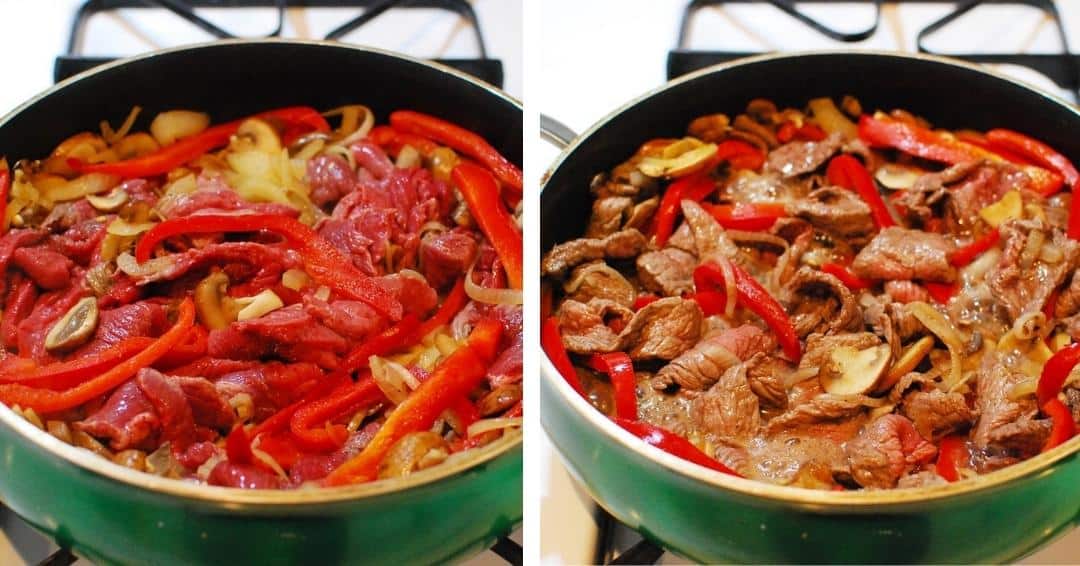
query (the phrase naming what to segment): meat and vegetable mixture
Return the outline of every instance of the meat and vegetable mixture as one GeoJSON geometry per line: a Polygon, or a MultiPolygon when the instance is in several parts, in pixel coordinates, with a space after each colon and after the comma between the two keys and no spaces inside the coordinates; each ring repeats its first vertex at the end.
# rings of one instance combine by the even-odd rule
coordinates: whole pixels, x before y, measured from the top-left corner
{"type": "Polygon", "coordinates": [[[132,468],[161,476],[232,487],[273,488],[347,484],[401,476],[445,462],[520,427],[522,410],[520,171],[477,134],[430,115],[397,110],[383,126],[365,106],[348,106],[322,113],[308,107],[281,108],[213,127],[207,114],[181,110],[158,113],[147,132],[133,132],[137,107],[117,131],[103,121],[100,133],[82,132],[63,141],[48,158],[0,163],[2,314],[0,321],[0,401],[55,437],[132,468]]]}
{"type": "Polygon", "coordinates": [[[647,140],[630,159],[591,180],[592,213],[584,237],[558,244],[544,256],[544,349],[564,378],[596,408],[651,445],[719,471],[773,483],[828,490],[881,489],[941,484],[996,470],[1051,449],[1072,437],[1080,420],[1080,315],[1080,199],[1073,198],[1080,176],[1068,159],[1041,142],[1009,129],[943,131],[905,110],[864,113],[858,100],[847,96],[840,103],[826,98],[811,100],[804,109],[781,109],[768,100],[754,100],[734,119],[718,113],[691,121],[684,138],[647,140]]]}

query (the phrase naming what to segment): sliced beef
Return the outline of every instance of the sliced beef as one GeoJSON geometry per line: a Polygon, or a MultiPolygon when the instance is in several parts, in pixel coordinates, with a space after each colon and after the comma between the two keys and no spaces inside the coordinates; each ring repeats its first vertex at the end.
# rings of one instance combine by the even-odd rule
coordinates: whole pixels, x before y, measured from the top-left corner
{"type": "Polygon", "coordinates": [[[1026,375],[1013,368],[1006,358],[990,350],[984,357],[978,373],[976,388],[976,408],[979,414],[972,438],[978,448],[1002,448],[1023,442],[1024,437],[1030,436],[1030,429],[1034,426],[1031,419],[1037,412],[1037,406],[1033,399],[1022,398],[1015,401],[1009,399],[1009,393],[1016,384],[1026,379],[1026,375]],[[1008,426],[1022,420],[1026,423],[1017,427],[1008,426]],[[1018,437],[1019,441],[1014,441],[1012,437],[1018,437]]]}
{"type": "Polygon", "coordinates": [[[766,426],[767,435],[792,435],[796,436],[826,438],[838,442],[848,440],[856,434],[865,421],[867,405],[872,404],[868,398],[859,395],[851,396],[840,396],[824,393],[820,393],[804,402],[792,403],[787,411],[769,420],[766,426]]]}
{"type": "Polygon", "coordinates": [[[787,309],[800,336],[804,337],[813,332],[828,334],[856,330],[862,327],[863,315],[856,298],[845,284],[833,275],[805,266],[797,271],[792,279],[787,282],[784,288],[786,301],[790,305],[787,309]]]}
{"type": "Polygon", "coordinates": [[[896,302],[904,304],[915,302],[928,302],[931,298],[926,288],[912,281],[906,280],[891,280],[885,282],[884,287],[885,292],[896,302]]]}
{"type": "MultiPolygon", "coordinates": [[[[40,224],[41,229],[56,233],[62,233],[79,224],[94,220],[100,214],[85,198],[74,201],[56,203],[53,209],[40,224]]],[[[104,225],[100,221],[95,224],[104,225]]]]}
{"type": "Polygon", "coordinates": [[[632,212],[634,205],[633,199],[625,196],[612,196],[603,198],[599,198],[593,202],[591,214],[585,234],[585,238],[602,238],[619,231],[623,226],[624,221],[632,212]]]}
{"type": "Polygon", "coordinates": [[[346,461],[362,451],[371,441],[381,426],[379,420],[368,424],[359,430],[351,434],[343,446],[336,451],[328,454],[309,454],[300,456],[289,469],[291,485],[299,486],[307,482],[320,480],[324,478],[346,461]]]}
{"type": "Polygon", "coordinates": [[[229,266],[238,265],[249,266],[255,270],[252,279],[259,280],[272,280],[278,278],[285,270],[302,267],[302,260],[298,252],[279,245],[271,245],[254,242],[227,242],[223,243],[210,244],[200,248],[194,248],[170,256],[171,264],[157,271],[137,273],[134,277],[139,286],[155,282],[176,280],[194,271],[214,266],[229,266]]]}
{"type": "Polygon", "coordinates": [[[855,193],[841,187],[827,186],[813,190],[804,198],[793,200],[786,204],[786,211],[792,216],[805,219],[816,228],[856,243],[866,242],[876,230],[869,205],[855,193]]]}
{"type": "Polygon", "coordinates": [[[311,199],[314,204],[321,207],[339,200],[356,189],[358,181],[355,173],[344,158],[336,155],[320,155],[308,160],[306,170],[307,180],[311,190],[311,199]]]}
{"type": "Polygon", "coordinates": [[[1008,163],[985,163],[976,169],[959,183],[950,189],[949,209],[951,214],[962,227],[970,227],[978,221],[980,210],[997,201],[1008,192],[1014,190],[1026,191],[1031,188],[1030,179],[1026,173],[1008,163]]]}
{"type": "Polygon", "coordinates": [[[102,406],[82,421],[74,423],[74,427],[98,438],[107,439],[111,448],[118,451],[141,446],[159,429],[160,421],[153,405],[134,379],[130,380],[113,392],[102,406]]]}
{"type": "Polygon", "coordinates": [[[96,219],[92,219],[77,224],[60,234],[50,236],[48,243],[50,248],[82,266],[88,267],[91,263],[95,262],[95,258],[100,250],[102,242],[107,234],[107,224],[96,219]]]}
{"type": "Polygon", "coordinates": [[[1036,419],[1027,414],[1017,420],[1003,425],[999,428],[990,431],[989,438],[990,445],[1003,450],[1010,454],[1014,454],[1023,459],[1029,458],[1040,453],[1049,438],[1052,428],[1052,422],[1047,419],[1036,419]]]}
{"type": "Polygon", "coordinates": [[[785,378],[794,370],[788,362],[778,357],[763,352],[759,352],[751,356],[745,363],[747,370],[747,377],[751,389],[763,405],[775,407],[783,409],[787,407],[788,399],[785,378]]]}
{"type": "Polygon", "coordinates": [[[147,368],[140,371],[135,381],[153,407],[161,426],[159,440],[170,442],[179,447],[186,447],[195,441],[195,422],[192,409],[179,383],[166,377],[156,370],[147,368]]]}
{"type": "Polygon", "coordinates": [[[843,144],[843,136],[835,132],[822,141],[794,141],[781,146],[769,152],[765,165],[765,171],[779,174],[785,177],[792,177],[815,171],[837,152],[843,144]]]}
{"type": "Polygon", "coordinates": [[[365,303],[357,301],[337,300],[328,303],[311,296],[304,298],[304,310],[323,325],[338,334],[350,340],[360,340],[372,336],[386,328],[388,322],[365,303]]]}
{"type": "Polygon", "coordinates": [[[567,298],[581,302],[586,303],[595,298],[608,300],[626,307],[631,307],[636,299],[637,292],[632,284],[620,273],[601,261],[582,265],[574,269],[567,281],[563,286],[567,298]]]}
{"type": "Polygon", "coordinates": [[[569,351],[582,354],[600,352],[627,351],[633,359],[672,359],[695,344],[700,336],[702,313],[696,302],[672,297],[650,303],[635,313],[616,303],[602,299],[593,299],[587,304],[569,300],[562,303],[557,313],[565,347],[569,351]]]}
{"type": "Polygon", "coordinates": [[[573,267],[582,263],[606,258],[617,259],[626,259],[637,256],[647,247],[647,240],[637,229],[628,229],[600,238],[582,238],[555,245],[544,257],[542,263],[542,275],[560,277],[573,267]]]}
{"type": "Polygon", "coordinates": [[[654,388],[665,389],[674,384],[689,390],[704,390],[712,386],[729,369],[759,353],[766,353],[775,349],[776,343],[772,335],[751,324],[747,324],[740,327],[721,332],[699,342],[673,360],[659,371],[652,382],[654,388]]]}
{"type": "Polygon", "coordinates": [[[280,489],[283,483],[280,477],[269,471],[255,465],[237,464],[225,460],[216,465],[207,479],[208,485],[246,489],[280,489]]]}
{"type": "Polygon", "coordinates": [[[768,172],[761,174],[746,170],[742,170],[735,173],[732,179],[721,187],[720,194],[724,199],[733,202],[784,202],[804,197],[807,191],[806,184],[794,179],[787,179],[776,173],[768,172]]]}
{"type": "Polygon", "coordinates": [[[919,391],[912,392],[904,397],[901,411],[913,424],[922,437],[933,440],[964,429],[971,425],[976,417],[969,407],[963,395],[955,392],[946,393],[934,388],[926,392],[919,391]]]}
{"type": "Polygon", "coordinates": [[[40,364],[56,361],[45,349],[45,339],[54,324],[66,313],[85,295],[85,291],[79,286],[71,286],[66,290],[47,293],[40,296],[29,315],[18,324],[18,352],[21,357],[30,357],[40,364]]]}
{"type": "Polygon", "coordinates": [[[981,161],[976,160],[951,166],[941,171],[923,174],[917,179],[911,188],[900,192],[899,196],[895,201],[896,208],[905,212],[908,219],[920,226],[924,225],[932,218],[939,216],[945,203],[949,202],[951,194],[949,186],[967,177],[982,165],[981,161]]]}
{"type": "MultiPolygon", "coordinates": [[[[655,425],[684,436],[694,430],[693,422],[690,416],[690,404],[693,398],[682,391],[672,394],[648,387],[639,387],[637,391],[638,397],[638,416],[641,421],[655,425]]],[[[653,377],[647,372],[637,372],[639,381],[643,383],[650,381],[653,377]]]]}
{"type": "Polygon", "coordinates": [[[65,289],[72,284],[74,263],[64,255],[44,247],[37,247],[31,248],[25,247],[14,250],[11,257],[11,264],[20,269],[41,288],[49,290],[65,289]]]}
{"type": "Polygon", "coordinates": [[[629,323],[634,314],[630,309],[616,303],[595,298],[587,304],[572,300],[563,301],[555,314],[559,320],[564,345],[568,351],[583,354],[617,351],[621,343],[620,333],[629,323]]]}
{"type": "Polygon", "coordinates": [[[236,416],[232,407],[221,395],[212,382],[203,377],[175,376],[169,376],[168,379],[179,386],[191,408],[193,419],[195,424],[227,433],[233,426],[236,416]]]}
{"type": "Polygon", "coordinates": [[[698,203],[690,200],[684,200],[681,205],[686,224],[689,228],[694,240],[694,250],[700,262],[709,261],[717,257],[732,259],[736,258],[739,250],[732,240],[727,237],[724,229],[715,218],[698,203]]]}
{"type": "Polygon", "coordinates": [[[636,264],[638,277],[642,285],[647,289],[663,296],[676,296],[694,290],[693,271],[697,264],[697,259],[692,254],[674,247],[669,247],[660,250],[643,253],[637,257],[636,264]]]}
{"type": "Polygon", "coordinates": [[[953,251],[954,245],[942,235],[934,233],[895,227],[890,227],[878,233],[870,243],[858,253],[852,265],[852,269],[856,275],[865,279],[904,280],[916,279],[928,281],[951,282],[956,279],[956,270],[948,261],[949,254],[953,251]]]}
{"type": "Polygon", "coordinates": [[[167,219],[179,218],[196,214],[209,214],[225,212],[245,211],[256,213],[297,217],[300,211],[288,205],[273,203],[252,203],[245,200],[224,181],[220,176],[204,173],[197,178],[197,190],[189,194],[171,195],[159,201],[157,207],[158,212],[167,219]]]}
{"type": "Polygon", "coordinates": [[[850,464],[852,476],[864,488],[891,488],[896,487],[898,480],[915,466],[928,463],[933,459],[937,451],[935,446],[920,436],[910,421],[899,415],[889,414],[878,418],[864,428],[857,437],[845,444],[845,452],[850,464]]]}
{"type": "Polygon", "coordinates": [[[1066,318],[1074,315],[1080,312],[1080,277],[1075,270],[1070,279],[1069,285],[1061,291],[1054,306],[1054,317],[1059,318],[1066,318]]]}
{"type": "Polygon", "coordinates": [[[902,476],[898,481],[896,487],[899,488],[916,488],[929,487],[943,485],[947,485],[948,481],[936,473],[931,471],[921,471],[902,476]]]}
{"type": "Polygon", "coordinates": [[[488,369],[487,380],[493,389],[503,386],[517,384],[521,382],[523,374],[523,337],[519,332],[499,355],[488,369]]]}
{"type": "Polygon", "coordinates": [[[275,355],[286,360],[298,362],[312,362],[328,368],[337,367],[337,356],[346,353],[350,345],[343,337],[318,322],[298,304],[283,308],[256,319],[232,323],[224,329],[210,331],[208,341],[208,355],[217,358],[246,360],[275,355]]]}
{"type": "Polygon", "coordinates": [[[760,422],[758,399],[751,390],[746,375],[746,368],[741,364],[737,363],[727,369],[715,383],[705,392],[694,399],[690,406],[690,414],[698,430],[712,434],[726,441],[744,443],[757,432],[760,422]]]}
{"type": "Polygon", "coordinates": [[[416,314],[422,318],[435,309],[438,304],[438,293],[425,280],[412,274],[402,272],[382,276],[374,279],[375,283],[380,286],[383,290],[400,301],[406,312],[416,314]]]}
{"type": "Polygon", "coordinates": [[[214,385],[223,399],[230,401],[238,395],[245,394],[251,398],[254,408],[253,420],[258,422],[267,418],[279,409],[295,401],[310,389],[325,374],[316,366],[308,363],[288,364],[269,362],[254,368],[227,373],[214,381],[214,385]]]}
{"type": "Polygon", "coordinates": [[[99,353],[127,339],[137,337],[158,337],[170,327],[166,307],[160,303],[141,302],[100,312],[98,326],[92,340],[72,355],[73,359],[99,353]]]}
{"type": "Polygon", "coordinates": [[[825,368],[832,364],[832,352],[837,349],[845,347],[857,350],[862,350],[876,346],[881,343],[880,339],[872,333],[866,332],[847,333],[828,335],[812,334],[807,338],[805,350],[799,364],[800,369],[815,368],[825,368]]]}
{"type": "Polygon", "coordinates": [[[997,265],[987,276],[987,281],[996,301],[1013,321],[1025,313],[1040,312],[1051,294],[1074,269],[1080,246],[1057,230],[1050,230],[1040,221],[1010,221],[1000,227],[1002,238],[1004,242],[1004,251],[997,265]],[[1047,244],[1052,246],[1061,253],[1043,259],[1040,252],[1047,244]],[[1039,241],[1048,242],[1038,246],[1039,241]],[[1058,261],[1047,261],[1052,258],[1058,261]]]}
{"type": "Polygon", "coordinates": [[[478,245],[474,237],[466,231],[459,231],[455,230],[426,236],[420,243],[419,256],[423,273],[430,284],[436,288],[441,288],[455,281],[465,273],[476,257],[478,245]]]}

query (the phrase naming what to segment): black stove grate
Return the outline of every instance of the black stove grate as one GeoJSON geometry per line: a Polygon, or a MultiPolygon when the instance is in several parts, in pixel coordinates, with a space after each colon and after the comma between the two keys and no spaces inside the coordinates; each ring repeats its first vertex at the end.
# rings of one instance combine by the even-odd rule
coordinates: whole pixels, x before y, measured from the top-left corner
{"type": "MultiPolygon", "coordinates": [[[[889,2],[882,0],[803,0],[797,4],[870,4],[874,6],[874,16],[870,25],[862,30],[851,32],[840,32],[824,24],[801,11],[793,0],[691,0],[683,12],[677,47],[669,52],[667,70],[669,80],[711,65],[761,53],[709,50],[696,50],[689,47],[690,25],[697,12],[705,8],[739,4],[770,4],[816,31],[833,40],[852,43],[868,39],[876,33],[880,22],[883,4],[942,4],[942,0],[900,0],[889,2]]],[[[1073,54],[1069,48],[1063,22],[1054,0],[962,0],[951,2],[954,10],[917,32],[916,46],[920,53],[935,54],[923,44],[927,38],[980,5],[1028,6],[1041,10],[1053,25],[1060,40],[1062,51],[1058,53],[1025,54],[1021,53],[937,53],[972,62],[987,64],[1014,64],[1030,68],[1046,76],[1063,89],[1069,89],[1080,101],[1080,55],[1073,54]]]]}
{"type": "Polygon", "coordinates": [[[435,61],[452,67],[499,87],[503,87],[504,77],[502,61],[489,58],[477,15],[468,0],[86,0],[80,7],[73,22],[66,53],[57,57],[54,66],[54,81],[60,81],[78,73],[115,59],[111,57],[89,56],[81,53],[81,41],[90,18],[97,14],[124,9],[140,9],[153,8],[167,10],[218,39],[230,39],[238,36],[200,16],[195,9],[210,8],[275,8],[278,15],[276,28],[265,37],[280,37],[283,31],[286,8],[357,8],[363,10],[359,15],[343,23],[328,33],[324,39],[338,40],[391,9],[412,9],[421,8],[445,10],[459,15],[474,33],[478,55],[474,58],[435,59],[435,61]]]}

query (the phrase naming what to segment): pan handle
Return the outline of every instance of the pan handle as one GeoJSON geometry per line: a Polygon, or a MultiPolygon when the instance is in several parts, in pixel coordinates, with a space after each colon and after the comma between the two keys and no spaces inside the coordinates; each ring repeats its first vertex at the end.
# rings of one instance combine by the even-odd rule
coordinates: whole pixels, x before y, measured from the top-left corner
{"type": "Polygon", "coordinates": [[[541,113],[540,122],[541,138],[556,146],[561,150],[569,146],[578,135],[566,125],[547,115],[541,113]]]}

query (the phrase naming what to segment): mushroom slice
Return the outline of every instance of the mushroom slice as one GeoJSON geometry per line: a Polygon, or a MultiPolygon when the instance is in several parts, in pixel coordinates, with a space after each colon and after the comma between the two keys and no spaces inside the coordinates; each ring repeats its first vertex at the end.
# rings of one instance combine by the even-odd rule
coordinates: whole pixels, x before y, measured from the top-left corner
{"type": "Polygon", "coordinates": [[[876,181],[888,189],[899,190],[904,190],[911,189],[914,185],[917,179],[926,172],[916,168],[893,164],[887,164],[877,169],[874,175],[876,181]]]}
{"type": "Polygon", "coordinates": [[[118,211],[128,200],[128,195],[123,189],[117,188],[103,196],[95,195],[87,195],[86,199],[93,207],[99,211],[110,213],[118,211]]]}
{"type": "Polygon", "coordinates": [[[694,171],[701,167],[715,155],[717,148],[716,144],[706,144],[694,138],[684,138],[664,148],[661,156],[646,156],[639,162],[638,169],[643,173],[651,177],[678,177],[694,171]]]}
{"type": "Polygon", "coordinates": [[[69,350],[86,343],[96,330],[99,319],[99,314],[96,297],[86,297],[74,305],[51,329],[46,336],[45,346],[48,351],[62,351],[69,350]]]}
{"type": "Polygon", "coordinates": [[[887,375],[875,389],[876,392],[883,392],[891,388],[898,382],[901,377],[914,370],[922,360],[930,351],[933,347],[935,339],[931,336],[925,336],[911,344],[901,353],[899,358],[887,375]]]}
{"type": "Polygon", "coordinates": [[[831,364],[827,364],[819,376],[822,386],[826,392],[836,395],[849,395],[864,394],[872,390],[879,379],[883,376],[891,358],[891,348],[886,344],[879,345],[860,350],[845,346],[838,348],[831,352],[831,364]]]}

